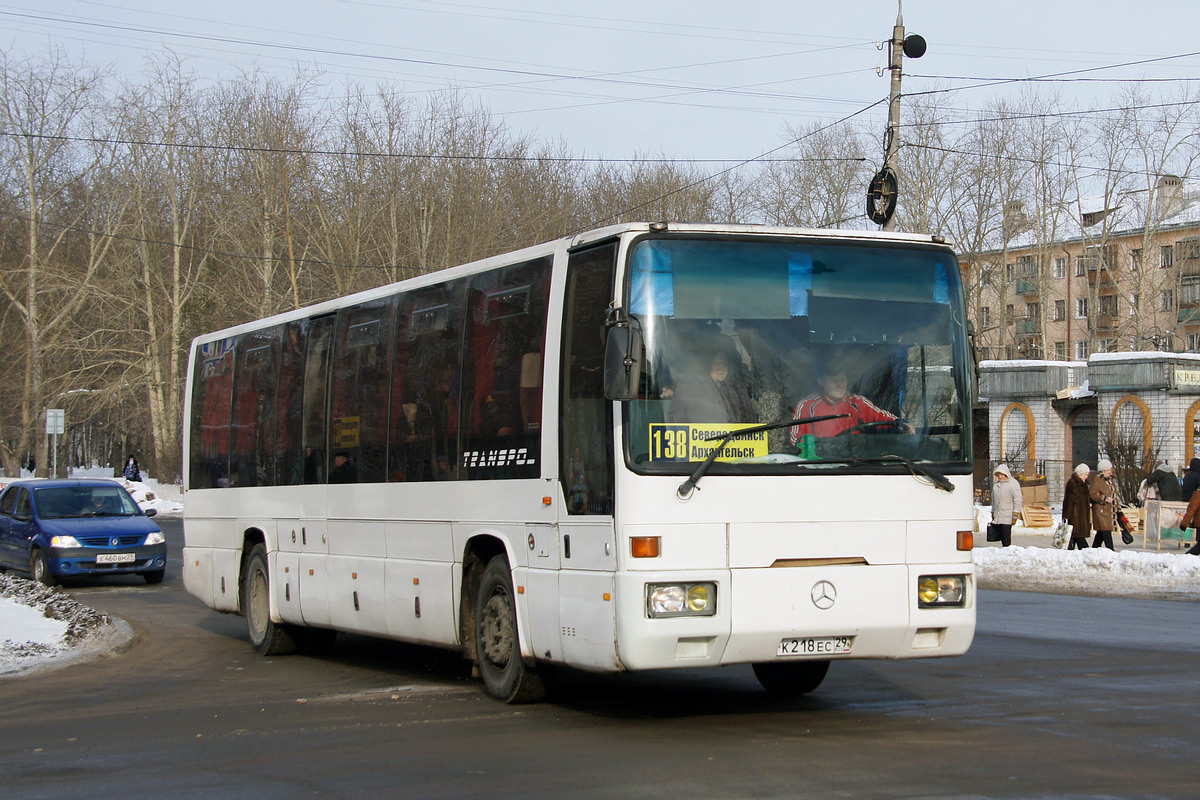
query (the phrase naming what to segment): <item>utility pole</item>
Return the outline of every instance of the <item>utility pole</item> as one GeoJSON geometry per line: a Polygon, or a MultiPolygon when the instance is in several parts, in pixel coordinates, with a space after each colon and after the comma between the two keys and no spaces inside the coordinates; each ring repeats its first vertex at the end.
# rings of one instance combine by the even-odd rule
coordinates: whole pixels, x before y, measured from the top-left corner
{"type": "Polygon", "coordinates": [[[884,165],[872,180],[868,191],[867,204],[868,217],[885,230],[893,230],[898,191],[898,179],[896,173],[900,116],[901,82],[904,56],[919,58],[926,52],[926,43],[922,36],[914,34],[906,37],[902,13],[902,2],[898,2],[898,13],[891,40],[888,42],[889,56],[890,85],[888,125],[885,134],[885,150],[884,165]]]}

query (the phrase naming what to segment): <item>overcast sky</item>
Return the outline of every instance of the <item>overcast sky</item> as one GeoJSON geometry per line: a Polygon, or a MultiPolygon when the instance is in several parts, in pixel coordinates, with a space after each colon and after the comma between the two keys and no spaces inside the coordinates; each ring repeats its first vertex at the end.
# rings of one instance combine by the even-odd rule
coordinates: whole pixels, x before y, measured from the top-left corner
{"type": "MultiPolygon", "coordinates": [[[[287,72],[298,62],[321,69],[331,96],[346,78],[363,83],[392,79],[414,96],[451,87],[462,88],[517,131],[564,142],[574,154],[618,158],[641,155],[738,160],[755,157],[787,142],[785,126],[840,119],[887,97],[886,52],[875,45],[890,35],[898,13],[896,0],[835,3],[824,0],[613,0],[588,4],[559,0],[394,0],[207,0],[201,4],[168,0],[0,0],[0,44],[10,57],[41,52],[51,42],[94,63],[112,63],[118,74],[137,75],[147,54],[175,50],[203,77],[229,76],[252,66],[287,72]]],[[[1073,108],[1104,107],[1125,84],[1097,79],[1155,79],[1148,87],[1169,96],[1198,89],[1200,78],[1200,2],[1087,0],[1007,0],[993,3],[905,0],[902,9],[907,30],[929,41],[925,58],[906,61],[905,93],[966,86],[946,101],[957,109],[976,109],[1002,97],[1015,97],[1029,85],[959,78],[1018,78],[1079,71],[1070,83],[1040,83],[1044,91],[1062,90],[1073,108]],[[1158,61],[1110,69],[1095,69],[1151,59],[1158,61]]],[[[881,104],[861,116],[882,131],[887,109],[881,104]]]]}

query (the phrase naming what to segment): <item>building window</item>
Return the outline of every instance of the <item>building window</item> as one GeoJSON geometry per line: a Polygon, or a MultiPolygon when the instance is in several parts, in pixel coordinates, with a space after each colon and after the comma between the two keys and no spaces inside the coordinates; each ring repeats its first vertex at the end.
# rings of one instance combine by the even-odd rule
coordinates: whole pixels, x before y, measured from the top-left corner
{"type": "Polygon", "coordinates": [[[1174,262],[1174,255],[1173,246],[1169,245],[1160,247],[1160,266],[1164,268],[1173,266],[1174,262]]]}
{"type": "Polygon", "coordinates": [[[1014,305],[1012,304],[1006,304],[1006,318],[1011,322],[1014,318],[1015,314],[1014,305]]]}
{"type": "Polygon", "coordinates": [[[1115,295],[1099,296],[1099,314],[1106,315],[1116,318],[1119,314],[1119,296],[1115,295]]]}
{"type": "Polygon", "coordinates": [[[1055,360],[1067,360],[1067,343],[1064,341],[1055,341],[1054,346],[1055,360]]]}
{"type": "Polygon", "coordinates": [[[1053,277],[1056,279],[1062,279],[1066,278],[1067,264],[1067,257],[1055,257],[1053,263],[1053,277]]]}
{"type": "Polygon", "coordinates": [[[1057,321],[1061,321],[1066,319],[1066,300],[1054,300],[1054,319],[1057,321]]]}
{"type": "Polygon", "coordinates": [[[1193,237],[1177,241],[1175,247],[1175,254],[1178,258],[1179,262],[1183,265],[1200,260],[1200,238],[1193,237]]]}
{"type": "Polygon", "coordinates": [[[1191,306],[1200,305],[1200,276],[1185,276],[1180,279],[1180,291],[1178,300],[1179,306],[1191,306]]]}
{"type": "Polygon", "coordinates": [[[1131,314],[1136,315],[1136,314],[1140,307],[1140,293],[1133,293],[1129,300],[1131,314]]]}
{"type": "Polygon", "coordinates": [[[1194,353],[1200,348],[1200,333],[1188,333],[1186,336],[1186,351],[1194,353]]]}
{"type": "Polygon", "coordinates": [[[1007,283],[1012,283],[1014,279],[1014,264],[1010,263],[1005,266],[1005,275],[1007,283]]]}
{"type": "Polygon", "coordinates": [[[1030,320],[1036,320],[1040,319],[1040,302],[1031,302],[1026,304],[1026,318],[1030,320]]]}
{"type": "Polygon", "coordinates": [[[1110,338],[1097,339],[1097,352],[1116,352],[1117,348],[1117,340],[1110,338]]]}
{"type": "Polygon", "coordinates": [[[1081,277],[1086,275],[1086,269],[1083,256],[1075,256],[1075,277],[1081,277]]]}
{"type": "Polygon", "coordinates": [[[980,308],[980,326],[983,331],[991,327],[990,311],[990,307],[985,306],[980,308]]]}
{"type": "Polygon", "coordinates": [[[1014,360],[1016,356],[1015,351],[1015,347],[1012,345],[1006,345],[1005,348],[1005,356],[1006,360],[1014,360]]]}
{"type": "Polygon", "coordinates": [[[1076,318],[1081,319],[1086,319],[1088,315],[1088,301],[1086,297],[1085,298],[1076,298],[1076,318]]]}
{"type": "Polygon", "coordinates": [[[1174,309],[1174,295],[1173,290],[1163,290],[1160,295],[1160,311],[1170,311],[1174,309]]]}
{"type": "Polygon", "coordinates": [[[1075,342],[1075,359],[1082,361],[1087,360],[1089,353],[1089,348],[1087,340],[1080,340],[1075,342]]]}
{"type": "Polygon", "coordinates": [[[1141,269],[1143,261],[1143,250],[1140,248],[1135,248],[1131,250],[1130,257],[1130,264],[1131,270],[1136,271],[1141,269]]]}

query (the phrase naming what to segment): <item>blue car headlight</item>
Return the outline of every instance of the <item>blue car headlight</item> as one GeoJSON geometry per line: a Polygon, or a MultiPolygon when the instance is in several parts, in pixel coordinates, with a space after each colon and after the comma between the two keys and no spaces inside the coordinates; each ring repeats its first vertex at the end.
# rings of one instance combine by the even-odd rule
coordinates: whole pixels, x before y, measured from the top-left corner
{"type": "Polygon", "coordinates": [[[163,532],[152,532],[147,535],[145,542],[146,545],[160,544],[165,542],[165,538],[163,532]]]}
{"type": "Polygon", "coordinates": [[[82,546],[75,537],[66,535],[58,535],[51,538],[50,543],[50,547],[55,548],[78,548],[82,546]]]}

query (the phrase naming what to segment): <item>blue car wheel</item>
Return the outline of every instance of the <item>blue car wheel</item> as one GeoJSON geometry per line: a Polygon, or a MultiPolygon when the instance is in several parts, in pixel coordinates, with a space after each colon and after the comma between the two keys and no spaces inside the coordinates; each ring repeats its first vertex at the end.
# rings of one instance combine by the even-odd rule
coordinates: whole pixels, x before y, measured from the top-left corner
{"type": "Polygon", "coordinates": [[[57,581],[54,575],[50,572],[49,565],[42,550],[36,548],[31,551],[30,560],[30,572],[32,580],[47,586],[52,586],[56,585],[57,581]]]}

